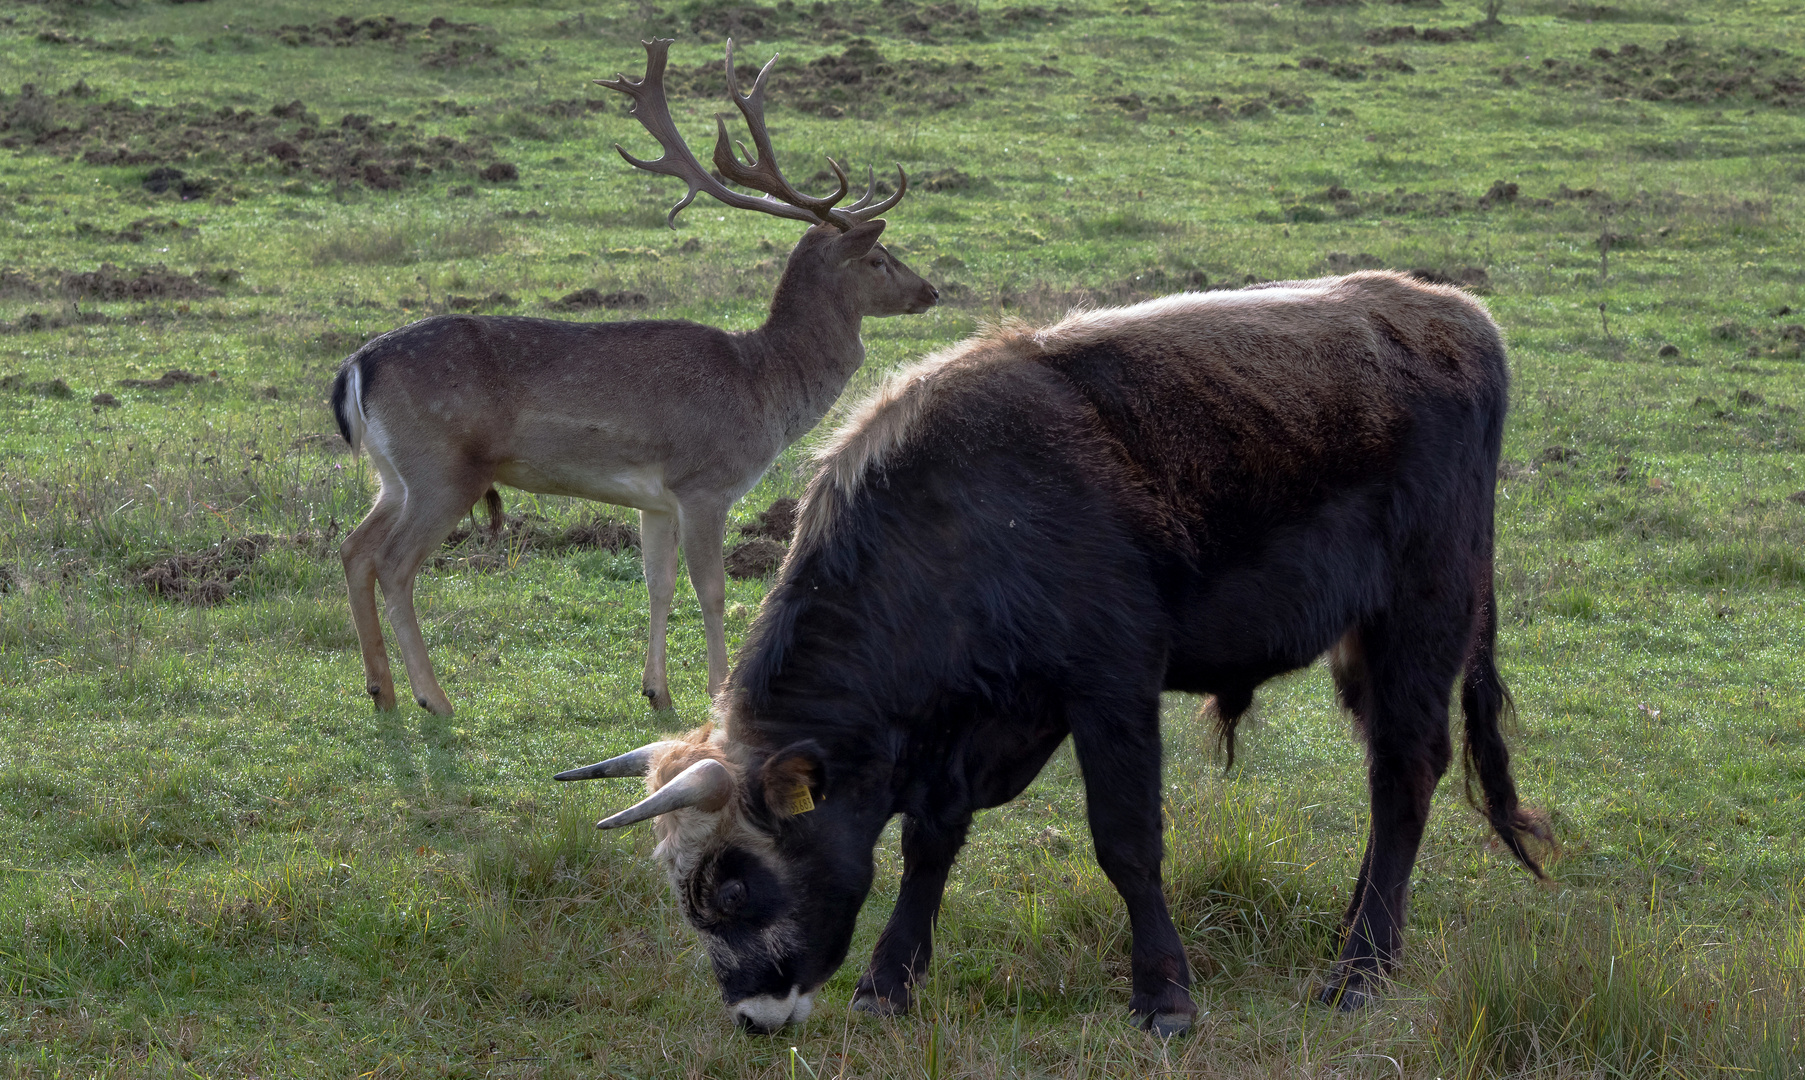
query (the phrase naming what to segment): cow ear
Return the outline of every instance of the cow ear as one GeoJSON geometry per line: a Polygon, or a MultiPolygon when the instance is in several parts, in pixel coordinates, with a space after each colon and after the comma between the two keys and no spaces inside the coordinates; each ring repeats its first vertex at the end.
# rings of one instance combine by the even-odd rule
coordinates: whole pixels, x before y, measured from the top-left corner
{"type": "Polygon", "coordinates": [[[810,739],[790,745],[772,755],[762,768],[762,781],[766,806],[776,818],[781,819],[808,812],[824,799],[825,770],[820,747],[810,739]]]}

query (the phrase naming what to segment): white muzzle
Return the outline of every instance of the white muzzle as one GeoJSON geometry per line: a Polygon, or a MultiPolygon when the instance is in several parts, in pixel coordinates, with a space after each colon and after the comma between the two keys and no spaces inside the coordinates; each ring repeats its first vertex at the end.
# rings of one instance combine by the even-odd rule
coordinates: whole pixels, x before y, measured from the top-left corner
{"type": "Polygon", "coordinates": [[[813,993],[803,994],[798,987],[793,987],[786,998],[773,995],[762,995],[746,998],[728,1007],[738,1025],[763,1033],[774,1032],[789,1024],[802,1022],[812,1011],[813,993]]]}

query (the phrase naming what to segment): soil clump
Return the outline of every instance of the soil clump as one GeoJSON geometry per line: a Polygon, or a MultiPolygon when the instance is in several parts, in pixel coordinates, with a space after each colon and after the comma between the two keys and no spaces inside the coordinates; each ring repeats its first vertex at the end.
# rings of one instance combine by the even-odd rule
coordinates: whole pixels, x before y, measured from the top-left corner
{"type": "Polygon", "coordinates": [[[727,573],[736,578],[745,579],[765,577],[779,569],[788,551],[787,545],[766,537],[755,537],[733,547],[725,556],[725,568],[727,573]]]}
{"type": "Polygon", "coordinates": [[[191,554],[177,554],[155,562],[132,575],[132,582],[153,594],[175,602],[197,606],[212,606],[224,602],[232,590],[234,582],[248,571],[272,540],[268,535],[256,534],[234,539],[225,539],[207,551],[191,554]]]}
{"type": "Polygon", "coordinates": [[[1779,48],[1742,44],[1713,50],[1684,37],[1667,40],[1659,49],[1628,43],[1615,50],[1605,46],[1594,47],[1584,58],[1544,58],[1538,63],[1520,62],[1488,69],[1511,86],[1527,82],[1569,91],[1593,91],[1609,97],[1648,101],[1674,101],[1698,104],[1743,100],[1781,109],[1795,108],[1805,103],[1805,74],[1797,57],[1779,48]]]}
{"type": "Polygon", "coordinates": [[[122,379],[116,384],[121,387],[130,389],[163,390],[171,389],[177,386],[194,384],[204,382],[204,377],[182,369],[168,369],[163,375],[155,379],[122,379]]]}
{"type": "Polygon", "coordinates": [[[794,498],[784,497],[775,500],[763,511],[758,514],[754,522],[741,526],[738,531],[740,535],[750,537],[762,537],[786,544],[793,538],[796,526],[798,503],[794,498]]]}
{"type": "Polygon", "coordinates": [[[94,100],[94,91],[49,93],[28,82],[13,96],[0,93],[0,149],[29,149],[95,165],[152,166],[141,181],[146,191],[186,199],[230,195],[228,180],[252,165],[292,175],[308,174],[338,185],[390,190],[445,170],[475,176],[481,169],[507,164],[494,162],[488,139],[461,140],[445,134],[428,134],[418,126],[351,113],[329,122],[296,100],[261,111],[188,102],[167,106],[140,104],[127,99],[94,100]],[[214,175],[196,176],[190,170],[205,165],[214,175]]]}

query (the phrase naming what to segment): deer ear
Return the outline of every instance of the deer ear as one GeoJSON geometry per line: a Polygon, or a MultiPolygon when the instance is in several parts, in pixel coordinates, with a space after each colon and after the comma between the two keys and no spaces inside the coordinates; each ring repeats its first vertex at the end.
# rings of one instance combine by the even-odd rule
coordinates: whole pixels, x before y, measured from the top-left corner
{"type": "Polygon", "coordinates": [[[819,746],[810,739],[783,748],[767,760],[762,770],[762,784],[766,805],[772,814],[780,819],[808,812],[824,799],[825,769],[819,746]]]}
{"type": "Polygon", "coordinates": [[[840,261],[856,260],[868,254],[877,243],[887,224],[882,218],[859,224],[848,230],[836,240],[836,254],[840,261]]]}

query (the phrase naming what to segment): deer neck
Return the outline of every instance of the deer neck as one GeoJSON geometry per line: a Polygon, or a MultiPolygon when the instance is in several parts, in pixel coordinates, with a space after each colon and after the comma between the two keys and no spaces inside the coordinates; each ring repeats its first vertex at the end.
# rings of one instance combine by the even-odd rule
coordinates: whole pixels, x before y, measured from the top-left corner
{"type": "Polygon", "coordinates": [[[748,335],[747,351],[755,361],[761,381],[768,387],[769,401],[783,430],[784,445],[792,444],[821,420],[864,360],[865,352],[860,333],[862,318],[856,308],[841,298],[797,295],[810,290],[786,290],[780,286],[765,324],[748,335]]]}

